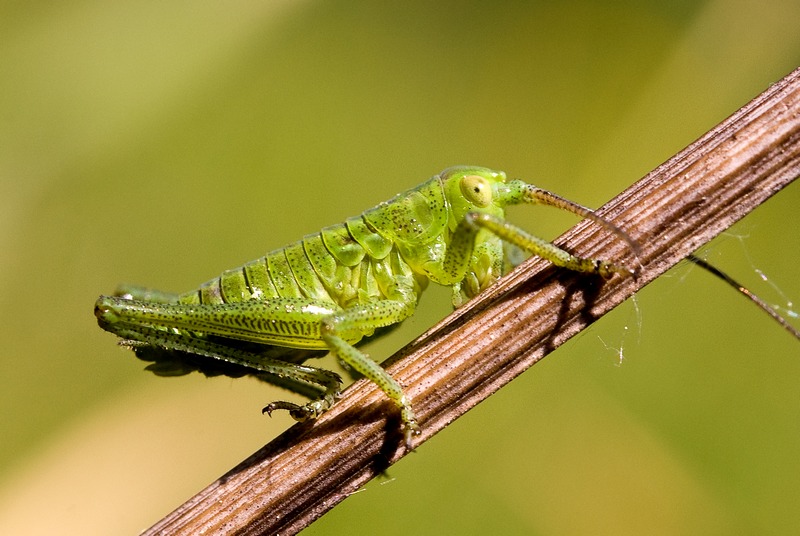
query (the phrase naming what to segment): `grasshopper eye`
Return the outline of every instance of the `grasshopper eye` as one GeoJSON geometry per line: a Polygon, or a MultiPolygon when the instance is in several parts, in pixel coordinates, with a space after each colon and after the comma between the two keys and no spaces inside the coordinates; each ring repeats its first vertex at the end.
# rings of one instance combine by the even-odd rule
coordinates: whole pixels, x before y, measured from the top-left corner
{"type": "Polygon", "coordinates": [[[477,175],[466,175],[461,180],[460,185],[462,193],[469,202],[481,208],[489,205],[492,200],[492,191],[491,186],[485,178],[477,175]]]}

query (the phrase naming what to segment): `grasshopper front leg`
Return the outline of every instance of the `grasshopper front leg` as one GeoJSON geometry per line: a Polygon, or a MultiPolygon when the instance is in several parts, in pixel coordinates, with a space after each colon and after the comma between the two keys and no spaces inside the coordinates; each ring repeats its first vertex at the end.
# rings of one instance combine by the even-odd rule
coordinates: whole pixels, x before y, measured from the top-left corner
{"type": "Polygon", "coordinates": [[[330,302],[303,298],[276,298],[217,304],[158,303],[131,300],[124,297],[100,297],[94,309],[101,326],[126,340],[131,346],[142,345],[205,356],[250,368],[263,373],[321,387],[323,392],[320,397],[302,406],[287,402],[275,402],[265,407],[265,412],[285,408],[298,421],[316,417],[330,407],[338,396],[341,380],[338,375],[325,370],[271,358],[252,350],[237,347],[237,341],[291,348],[327,349],[381,388],[400,409],[407,444],[418,429],[414,415],[400,385],[380,366],[352,345],[379,328],[397,323],[412,314],[416,303],[416,294],[411,287],[398,284],[389,293],[390,297],[342,308],[330,302]]]}
{"type": "Polygon", "coordinates": [[[576,256],[543,239],[529,233],[523,229],[505,220],[489,214],[477,212],[473,212],[468,214],[465,220],[466,224],[487,229],[499,238],[540,257],[545,259],[557,266],[577,272],[597,274],[604,278],[608,279],[615,273],[626,275],[633,275],[633,271],[625,267],[601,260],[581,257],[576,256]]]}
{"type": "Polygon", "coordinates": [[[459,224],[454,233],[445,258],[440,269],[431,276],[441,284],[451,286],[453,293],[453,305],[458,308],[468,299],[474,297],[496,281],[505,268],[503,243],[510,244],[514,247],[543,258],[557,266],[578,272],[596,274],[607,279],[615,273],[632,276],[633,271],[623,266],[601,260],[576,256],[549,242],[529,233],[523,229],[495,215],[479,212],[469,212],[459,224]],[[479,238],[479,232],[489,233],[493,238],[479,238]]]}

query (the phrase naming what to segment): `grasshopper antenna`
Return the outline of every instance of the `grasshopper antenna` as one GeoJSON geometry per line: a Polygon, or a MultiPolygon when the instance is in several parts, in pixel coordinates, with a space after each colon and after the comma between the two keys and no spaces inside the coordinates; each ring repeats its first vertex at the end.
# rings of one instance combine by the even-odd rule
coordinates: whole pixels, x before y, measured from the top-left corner
{"type": "MultiPolygon", "coordinates": [[[[641,250],[638,244],[623,231],[615,225],[597,215],[590,209],[556,195],[548,191],[533,187],[526,193],[528,197],[534,199],[540,203],[560,208],[591,220],[604,227],[624,240],[628,245],[638,260],[641,250]]],[[[773,319],[795,338],[800,340],[800,331],[783,318],[776,310],[747,288],[722,271],[706,261],[691,253],[686,259],[711,273],[722,280],[735,289],[773,319]]],[[[639,267],[631,272],[635,277],[639,267]]]]}
{"type": "Polygon", "coordinates": [[[534,202],[549,206],[555,207],[590,220],[603,227],[623,240],[629,247],[638,263],[637,267],[630,271],[633,276],[637,276],[641,267],[641,263],[639,259],[641,255],[641,249],[638,243],[630,237],[627,233],[617,226],[598,215],[593,210],[543,189],[533,186],[531,186],[525,193],[526,198],[534,202]]]}
{"type": "Polygon", "coordinates": [[[712,274],[721,279],[734,288],[776,321],[787,331],[797,339],[800,340],[800,332],[780,315],[776,310],[756,295],[728,275],[706,261],[690,253],[685,259],[703,268],[712,274]]]}

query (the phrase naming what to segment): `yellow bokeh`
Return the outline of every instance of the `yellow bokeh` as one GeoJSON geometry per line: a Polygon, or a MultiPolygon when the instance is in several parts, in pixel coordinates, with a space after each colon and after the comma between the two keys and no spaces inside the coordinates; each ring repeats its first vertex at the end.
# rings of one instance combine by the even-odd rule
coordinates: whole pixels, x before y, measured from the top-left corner
{"type": "MultiPolygon", "coordinates": [[[[800,64],[800,5],[789,1],[621,2],[382,3],[305,1],[88,2],[12,3],[0,8],[0,314],[3,348],[0,354],[0,534],[130,534],[145,529],[290,425],[288,417],[264,418],[259,408],[283,393],[249,379],[156,378],[94,323],[93,300],[125,281],[179,292],[329,224],[356,214],[454,164],[476,164],[503,170],[583,204],[598,207],[800,64]]],[[[726,286],[694,268],[682,265],[518,379],[309,528],[307,534],[660,534],[788,533],[796,530],[796,505],[800,500],[798,343],[726,286]]],[[[795,183],[703,251],[709,259],[779,307],[800,299],[800,235],[794,220],[800,192],[795,183]]],[[[368,351],[380,360],[448,313],[447,291],[424,296],[418,315],[368,351]]],[[[545,238],[553,238],[576,221],[550,209],[514,208],[510,219],[545,238]]]]}

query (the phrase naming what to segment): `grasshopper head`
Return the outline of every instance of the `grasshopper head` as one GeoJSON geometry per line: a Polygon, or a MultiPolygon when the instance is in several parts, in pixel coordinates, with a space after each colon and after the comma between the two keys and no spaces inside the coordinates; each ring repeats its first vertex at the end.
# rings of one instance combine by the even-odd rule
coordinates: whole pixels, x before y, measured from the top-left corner
{"type": "MultiPolygon", "coordinates": [[[[481,213],[491,215],[502,220],[505,216],[504,207],[509,204],[509,187],[505,172],[471,166],[448,168],[439,175],[449,210],[448,227],[451,233],[456,233],[458,226],[465,220],[467,213],[481,213]]],[[[501,239],[490,231],[474,229],[478,231],[472,236],[470,245],[471,253],[463,268],[464,278],[454,286],[453,304],[457,306],[476,295],[489,286],[502,274],[504,267],[504,254],[501,239]]],[[[453,243],[448,241],[451,248],[453,243]]]]}
{"type": "Polygon", "coordinates": [[[481,167],[469,166],[460,166],[446,169],[440,175],[447,201],[450,207],[450,220],[447,224],[452,232],[468,212],[483,212],[492,214],[500,217],[504,217],[504,208],[507,204],[508,190],[505,173],[481,167]]]}

